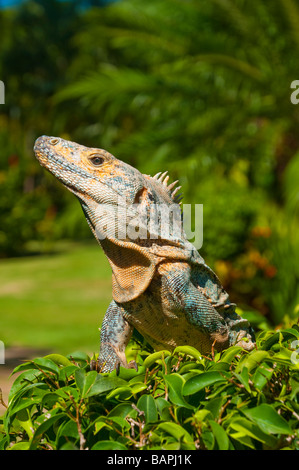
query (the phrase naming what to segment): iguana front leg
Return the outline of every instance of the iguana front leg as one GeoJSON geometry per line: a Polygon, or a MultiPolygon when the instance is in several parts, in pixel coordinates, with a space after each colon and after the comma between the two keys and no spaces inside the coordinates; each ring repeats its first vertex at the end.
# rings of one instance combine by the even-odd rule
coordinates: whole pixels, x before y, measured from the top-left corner
{"type": "Polygon", "coordinates": [[[127,368],[137,368],[135,361],[131,361],[128,365],[125,354],[125,349],[132,334],[133,328],[125,319],[123,315],[123,309],[117,305],[115,301],[112,301],[108,308],[103,321],[101,331],[101,337],[100,351],[96,367],[99,372],[109,372],[115,369],[118,371],[120,366],[127,368]]]}
{"type": "Polygon", "coordinates": [[[190,282],[183,286],[179,295],[181,304],[188,320],[195,328],[198,328],[209,337],[211,344],[217,350],[221,350],[227,348],[229,345],[229,330],[223,318],[200,291],[190,282]]]}
{"type": "MultiPolygon", "coordinates": [[[[190,280],[190,268],[183,265],[176,264],[172,269],[166,268],[164,272],[167,290],[171,294],[177,308],[183,311],[189,323],[204,334],[210,344],[210,347],[220,351],[236,343],[237,344],[249,350],[254,347],[249,330],[242,329],[244,321],[236,314],[231,314],[228,318],[217,311],[201,289],[195,286],[190,280]],[[248,341],[245,343],[246,336],[248,341]]],[[[201,348],[200,343],[197,347],[201,348]]]]}

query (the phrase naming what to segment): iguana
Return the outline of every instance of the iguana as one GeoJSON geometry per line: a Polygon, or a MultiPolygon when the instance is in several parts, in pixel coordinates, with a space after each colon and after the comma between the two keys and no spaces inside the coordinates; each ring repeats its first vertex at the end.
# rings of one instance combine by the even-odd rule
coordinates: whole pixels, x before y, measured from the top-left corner
{"type": "Polygon", "coordinates": [[[106,150],[86,147],[57,137],[40,136],[35,142],[34,151],[39,162],[56,177],[79,199],[89,226],[105,252],[112,270],[112,281],[113,299],[106,312],[101,328],[99,357],[97,363],[97,370],[105,372],[123,367],[128,368],[136,367],[135,361],[127,362],[124,350],[135,328],[156,350],[166,349],[172,350],[179,345],[189,345],[195,347],[203,354],[209,353],[214,348],[219,351],[235,344],[251,351],[255,345],[254,333],[248,321],[237,315],[235,311],[236,305],[230,302],[229,297],[217,277],[183,233],[179,238],[174,235],[174,224],[169,224],[169,233],[157,233],[157,227],[165,216],[159,207],[179,206],[176,183],[168,184],[168,176],[159,173],[153,177],[143,174],[136,169],[116,158],[106,150]],[[143,221],[142,230],[147,235],[142,237],[130,230],[130,223],[138,216],[143,221]],[[147,224],[149,217],[159,224],[147,224]],[[115,225],[125,222],[125,229],[115,225]]]}

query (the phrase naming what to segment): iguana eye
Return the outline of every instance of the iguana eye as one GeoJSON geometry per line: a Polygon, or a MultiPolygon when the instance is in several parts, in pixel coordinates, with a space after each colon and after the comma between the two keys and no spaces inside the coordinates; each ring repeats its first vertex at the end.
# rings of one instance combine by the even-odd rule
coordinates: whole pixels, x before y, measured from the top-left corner
{"type": "Polygon", "coordinates": [[[104,158],[102,156],[98,155],[91,155],[93,156],[89,157],[89,161],[95,166],[99,166],[103,164],[104,162],[104,158]]]}
{"type": "Polygon", "coordinates": [[[53,139],[49,139],[51,140],[49,141],[51,145],[56,145],[59,141],[61,139],[57,138],[51,138],[53,139]]]}

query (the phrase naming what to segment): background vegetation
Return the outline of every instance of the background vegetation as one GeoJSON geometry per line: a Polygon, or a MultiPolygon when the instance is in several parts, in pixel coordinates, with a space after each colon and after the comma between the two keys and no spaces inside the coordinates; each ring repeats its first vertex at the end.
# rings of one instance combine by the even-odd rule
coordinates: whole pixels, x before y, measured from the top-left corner
{"type": "MultiPolygon", "coordinates": [[[[38,166],[32,151],[35,138],[42,134],[62,136],[89,146],[103,147],[146,173],[168,170],[173,180],[180,178],[185,202],[204,204],[204,241],[201,253],[218,274],[233,300],[248,311],[258,311],[271,324],[275,326],[297,318],[299,299],[299,247],[298,242],[299,178],[299,107],[290,102],[291,82],[299,77],[298,63],[299,41],[299,9],[295,0],[275,0],[271,2],[251,2],[244,0],[151,0],[120,0],[102,7],[78,8],[78,2],[60,2],[56,0],[29,0],[20,7],[0,11],[1,44],[0,57],[0,77],[6,85],[6,104],[0,106],[0,248],[3,283],[17,279],[20,272],[36,284],[29,291],[32,302],[25,302],[19,286],[8,295],[2,292],[1,335],[8,339],[17,319],[28,318],[38,302],[38,294],[58,275],[51,271],[50,257],[40,258],[48,280],[43,280],[39,266],[27,271],[29,259],[14,264],[3,258],[54,252],[65,240],[86,242],[92,237],[77,201],[54,178],[38,166]],[[11,302],[19,295],[21,305],[16,304],[11,302]]],[[[72,312],[55,289],[55,311],[60,320],[57,325],[57,337],[61,322],[72,324],[72,312]]],[[[58,272],[65,280],[88,275],[83,263],[58,272]]],[[[86,311],[93,307],[86,299],[86,311]]]]}

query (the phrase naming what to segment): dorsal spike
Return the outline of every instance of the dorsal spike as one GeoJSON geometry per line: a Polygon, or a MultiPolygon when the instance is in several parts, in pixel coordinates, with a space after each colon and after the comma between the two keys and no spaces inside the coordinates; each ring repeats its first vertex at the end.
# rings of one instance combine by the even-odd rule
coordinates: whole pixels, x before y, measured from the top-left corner
{"type": "Polygon", "coordinates": [[[164,180],[163,183],[163,185],[167,187],[168,179],[169,181],[169,176],[167,175],[164,180]]]}
{"type": "Polygon", "coordinates": [[[158,181],[162,182],[166,175],[167,175],[168,171],[166,171],[159,177],[158,181]]]}
{"type": "Polygon", "coordinates": [[[177,180],[175,181],[168,186],[168,190],[171,191],[174,187],[179,181],[180,180],[177,180]]]}
{"type": "Polygon", "coordinates": [[[181,188],[181,186],[179,186],[173,190],[173,189],[177,184],[180,180],[177,180],[168,185],[169,176],[167,175],[168,171],[163,172],[165,173],[159,172],[150,178],[154,180],[158,183],[160,183],[163,187],[169,194],[173,201],[178,204],[181,205],[181,200],[183,196],[181,194],[177,194],[178,192],[181,188]]]}
{"type": "Polygon", "coordinates": [[[181,188],[181,186],[179,186],[176,188],[175,189],[172,193],[172,197],[173,199],[176,194],[181,188]]]}

